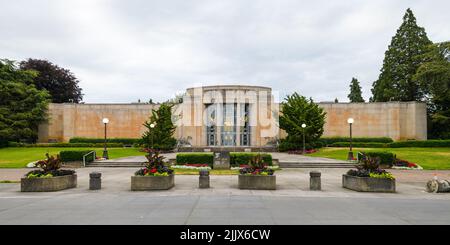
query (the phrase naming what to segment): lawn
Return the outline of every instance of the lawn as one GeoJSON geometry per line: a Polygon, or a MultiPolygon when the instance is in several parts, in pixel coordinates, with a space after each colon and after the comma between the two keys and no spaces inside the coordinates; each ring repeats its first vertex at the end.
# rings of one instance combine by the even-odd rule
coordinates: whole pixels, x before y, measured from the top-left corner
{"type": "MultiPolygon", "coordinates": [[[[421,166],[425,169],[432,170],[446,170],[450,169],[450,148],[354,148],[355,156],[357,151],[386,151],[394,153],[398,158],[419,164],[421,166]]],[[[342,160],[346,160],[348,151],[348,148],[334,148],[329,147],[318,150],[318,152],[310,154],[310,156],[324,157],[342,160]]]]}
{"type": "MultiPolygon", "coordinates": [[[[30,147],[32,148],[20,147],[17,148],[13,147],[8,148],[4,148],[0,149],[0,168],[21,168],[26,167],[26,164],[33,161],[44,159],[47,152],[52,155],[55,155],[64,150],[95,150],[97,155],[97,156],[101,156],[103,152],[103,148],[59,148],[47,147],[49,148],[41,147],[30,147]]],[[[129,156],[145,155],[145,152],[140,152],[138,148],[108,148],[109,158],[111,159],[129,156]]]]}

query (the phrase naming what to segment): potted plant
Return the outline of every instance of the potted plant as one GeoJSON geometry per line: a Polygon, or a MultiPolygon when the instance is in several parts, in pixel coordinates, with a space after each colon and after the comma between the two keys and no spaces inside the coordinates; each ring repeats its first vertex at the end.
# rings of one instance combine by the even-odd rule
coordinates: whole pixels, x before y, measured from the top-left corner
{"type": "Polygon", "coordinates": [[[274,174],[274,170],[267,167],[264,163],[263,157],[259,154],[255,155],[257,156],[252,157],[249,162],[249,166],[244,167],[240,169],[240,173],[238,177],[238,185],[239,189],[246,189],[267,190],[276,190],[276,177],[274,174]]]}
{"type": "Polygon", "coordinates": [[[51,156],[47,153],[46,155],[47,159],[39,161],[34,165],[40,168],[39,170],[34,170],[27,173],[21,180],[21,192],[42,192],[57,191],[66,189],[71,188],[75,188],[77,185],[77,176],[74,170],[60,169],[62,165],[62,162],[59,155],[55,157],[51,156]]]}
{"type": "Polygon", "coordinates": [[[395,179],[393,175],[385,170],[380,168],[380,157],[370,157],[364,154],[362,158],[360,164],[355,167],[358,169],[350,169],[347,173],[343,175],[342,182],[343,187],[349,189],[362,192],[395,192],[395,179]]]}
{"type": "Polygon", "coordinates": [[[144,168],[142,168],[135,172],[135,176],[131,176],[131,190],[134,191],[157,190],[166,190],[172,188],[174,185],[174,171],[166,166],[164,159],[157,151],[149,151],[149,155],[146,155],[147,161],[144,168]]]}

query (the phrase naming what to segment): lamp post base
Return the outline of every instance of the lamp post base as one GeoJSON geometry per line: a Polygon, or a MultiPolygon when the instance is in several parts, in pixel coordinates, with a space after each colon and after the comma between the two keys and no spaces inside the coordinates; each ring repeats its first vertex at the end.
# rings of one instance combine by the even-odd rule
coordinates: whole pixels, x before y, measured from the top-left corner
{"type": "Polygon", "coordinates": [[[106,150],[104,150],[103,153],[103,158],[105,159],[109,159],[108,155],[108,151],[106,150]]]}
{"type": "Polygon", "coordinates": [[[347,160],[353,160],[354,158],[353,153],[354,152],[350,151],[349,150],[347,160]]]}

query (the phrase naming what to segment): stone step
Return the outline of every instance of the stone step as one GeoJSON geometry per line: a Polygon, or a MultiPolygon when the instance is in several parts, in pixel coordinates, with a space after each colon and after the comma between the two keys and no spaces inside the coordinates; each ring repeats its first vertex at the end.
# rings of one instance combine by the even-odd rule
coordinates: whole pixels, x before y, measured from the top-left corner
{"type": "Polygon", "coordinates": [[[143,165],[143,163],[135,162],[104,162],[98,161],[100,162],[93,162],[86,165],[86,167],[131,167],[135,168],[142,167],[143,165]]]}

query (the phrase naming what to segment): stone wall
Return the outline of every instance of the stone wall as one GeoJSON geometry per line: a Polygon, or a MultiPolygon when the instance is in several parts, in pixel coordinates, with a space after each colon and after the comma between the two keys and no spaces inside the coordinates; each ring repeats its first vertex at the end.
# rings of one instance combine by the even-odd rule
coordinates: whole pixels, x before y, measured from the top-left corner
{"type": "Polygon", "coordinates": [[[350,117],[354,118],[354,123],[352,129],[354,137],[389,137],[395,140],[406,140],[410,139],[427,140],[426,107],[426,103],[408,102],[387,102],[385,103],[319,103],[320,107],[324,108],[327,113],[326,122],[324,129],[324,136],[330,137],[333,136],[345,136],[349,135],[349,127],[346,120],[350,117]]]}
{"type": "MultiPolygon", "coordinates": [[[[66,142],[73,137],[79,137],[100,138],[104,137],[104,126],[101,118],[107,117],[111,121],[108,125],[108,137],[140,138],[145,129],[142,124],[149,118],[152,109],[158,107],[158,105],[145,104],[50,104],[49,109],[50,121],[39,126],[39,142],[66,142]]],[[[327,113],[324,136],[349,136],[347,118],[352,117],[355,121],[353,125],[353,137],[390,137],[395,140],[417,139],[422,140],[427,138],[426,107],[425,103],[409,102],[389,102],[385,103],[318,103],[327,113]]],[[[202,127],[177,128],[175,135],[176,139],[188,135],[192,137],[192,145],[201,146],[205,142],[202,127]]],[[[284,137],[285,133],[281,130],[280,137],[284,137]]]]}
{"type": "Polygon", "coordinates": [[[143,123],[149,118],[152,109],[158,106],[150,104],[58,104],[51,103],[49,107],[49,113],[50,119],[48,123],[40,125],[38,139],[39,142],[67,142],[70,138],[75,137],[104,138],[104,125],[101,120],[106,116],[109,120],[107,127],[108,137],[139,138],[145,130],[143,123]]]}

